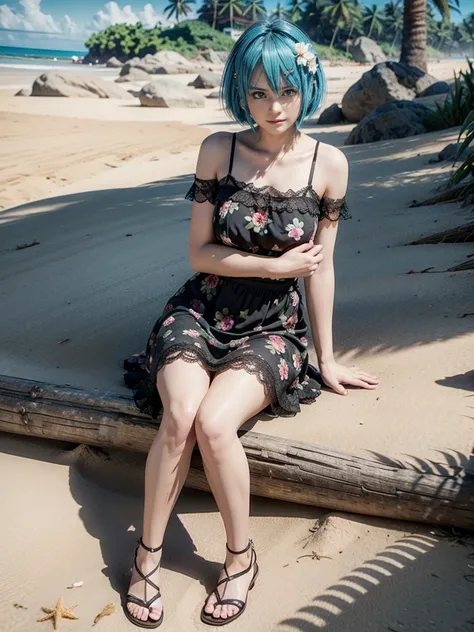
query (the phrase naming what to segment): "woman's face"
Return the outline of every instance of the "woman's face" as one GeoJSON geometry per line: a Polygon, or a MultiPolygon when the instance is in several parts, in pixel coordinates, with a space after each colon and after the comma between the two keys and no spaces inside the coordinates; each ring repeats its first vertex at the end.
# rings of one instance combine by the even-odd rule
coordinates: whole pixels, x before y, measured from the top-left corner
{"type": "Polygon", "coordinates": [[[298,90],[282,78],[279,93],[273,92],[260,65],[255,70],[251,79],[249,91],[247,95],[247,102],[250,113],[258,127],[274,135],[279,135],[289,130],[295,123],[299,115],[301,106],[301,96],[298,90]]]}

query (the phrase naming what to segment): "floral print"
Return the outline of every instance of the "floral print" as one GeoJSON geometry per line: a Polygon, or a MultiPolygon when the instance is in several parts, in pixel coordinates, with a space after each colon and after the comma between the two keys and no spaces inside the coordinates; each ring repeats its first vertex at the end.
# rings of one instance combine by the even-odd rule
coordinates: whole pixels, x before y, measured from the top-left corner
{"type": "Polygon", "coordinates": [[[244,228],[251,230],[256,233],[267,234],[267,225],[273,222],[269,217],[268,211],[263,211],[261,208],[256,210],[252,211],[251,215],[245,216],[245,220],[249,223],[244,228]]]}
{"type": "Polygon", "coordinates": [[[289,375],[288,366],[287,362],[282,358],[281,358],[278,364],[278,367],[281,381],[282,380],[287,380],[289,375]]]}
{"type": "Polygon", "coordinates": [[[202,279],[201,286],[201,292],[203,292],[209,301],[212,297],[212,296],[216,294],[216,289],[219,284],[219,276],[210,274],[212,275],[208,275],[202,279]]]}
{"type": "Polygon", "coordinates": [[[164,327],[168,327],[169,326],[175,322],[175,318],[173,316],[169,316],[166,320],[163,321],[163,325],[164,327]]]}
{"type": "Polygon", "coordinates": [[[205,310],[205,306],[202,302],[197,299],[191,299],[190,301],[190,305],[193,310],[201,315],[204,314],[205,310]]]}
{"type": "Polygon", "coordinates": [[[182,332],[184,336],[185,335],[189,336],[193,338],[200,338],[200,334],[198,331],[194,330],[183,330],[182,332]]]}
{"type": "Polygon", "coordinates": [[[221,206],[219,210],[219,217],[220,221],[224,221],[228,214],[231,214],[239,208],[239,204],[231,201],[232,200],[226,200],[221,206]]]}
{"type": "Polygon", "coordinates": [[[221,313],[219,310],[215,315],[215,319],[217,323],[216,326],[219,330],[226,331],[232,329],[234,322],[233,316],[229,312],[228,308],[224,308],[221,313]]]}
{"type": "Polygon", "coordinates": [[[297,219],[299,218],[294,218],[293,221],[286,226],[286,231],[288,232],[288,236],[296,241],[300,241],[304,233],[304,222],[297,219]]]}
{"type": "Polygon", "coordinates": [[[270,335],[268,338],[268,342],[265,347],[270,350],[273,355],[277,354],[281,354],[285,352],[286,347],[285,343],[281,337],[274,335],[270,335]]]}

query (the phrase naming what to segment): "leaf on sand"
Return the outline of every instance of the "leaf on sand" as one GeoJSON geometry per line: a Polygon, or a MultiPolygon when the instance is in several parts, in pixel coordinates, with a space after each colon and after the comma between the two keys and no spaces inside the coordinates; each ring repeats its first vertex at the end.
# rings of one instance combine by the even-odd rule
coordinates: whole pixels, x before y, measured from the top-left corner
{"type": "Polygon", "coordinates": [[[77,581],[79,582],[75,582],[68,586],[67,585],[67,589],[70,589],[82,587],[84,583],[83,581],[77,581]]]}
{"type": "Polygon", "coordinates": [[[115,611],[115,604],[113,603],[108,603],[103,609],[95,618],[94,621],[94,625],[96,625],[103,617],[108,616],[114,613],[115,611]]]}

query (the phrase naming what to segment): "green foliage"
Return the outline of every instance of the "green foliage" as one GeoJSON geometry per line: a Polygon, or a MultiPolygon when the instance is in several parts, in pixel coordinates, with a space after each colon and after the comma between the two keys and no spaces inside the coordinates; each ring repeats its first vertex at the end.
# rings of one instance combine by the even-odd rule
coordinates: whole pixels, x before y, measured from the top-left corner
{"type": "MultiPolygon", "coordinates": [[[[458,157],[472,144],[474,144],[474,109],[472,109],[466,118],[462,126],[458,139],[458,143],[464,134],[464,138],[458,150],[458,157]]],[[[469,176],[474,176],[474,150],[466,158],[462,164],[452,176],[451,181],[453,185],[457,184],[469,176]]],[[[474,182],[470,182],[463,191],[461,195],[463,197],[474,193],[474,182]]]]}
{"type": "Polygon", "coordinates": [[[350,62],[353,61],[352,55],[349,54],[339,49],[331,48],[327,45],[320,44],[315,42],[314,45],[315,49],[322,60],[335,61],[346,61],[350,62]]]}
{"type": "Polygon", "coordinates": [[[91,56],[100,60],[104,61],[113,56],[123,61],[135,56],[143,56],[149,53],[153,54],[161,50],[169,50],[176,51],[188,58],[195,57],[200,49],[211,48],[217,51],[229,51],[234,43],[232,38],[212,28],[206,23],[196,20],[187,20],[171,28],[162,29],[158,27],[150,29],[144,29],[141,22],[133,25],[123,24],[114,24],[103,31],[92,35],[85,44],[91,56]]]}
{"type": "Polygon", "coordinates": [[[424,123],[428,129],[434,131],[462,125],[465,121],[469,114],[474,108],[474,65],[468,58],[468,72],[461,71],[458,76],[455,75],[454,85],[443,104],[436,104],[435,110],[426,117],[424,123]]]}
{"type": "Polygon", "coordinates": [[[165,29],[161,32],[162,37],[170,41],[178,41],[180,38],[198,49],[202,49],[211,48],[216,51],[228,51],[232,48],[234,41],[231,37],[214,29],[205,22],[198,20],[188,20],[169,28],[165,29]]]}

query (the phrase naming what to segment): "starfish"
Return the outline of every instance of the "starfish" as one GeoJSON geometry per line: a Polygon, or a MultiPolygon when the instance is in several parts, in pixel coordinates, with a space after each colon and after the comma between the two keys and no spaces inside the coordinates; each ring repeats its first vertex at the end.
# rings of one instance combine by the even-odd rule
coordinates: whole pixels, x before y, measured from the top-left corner
{"type": "Polygon", "coordinates": [[[63,604],[61,596],[57,602],[55,608],[42,607],[43,612],[47,613],[47,616],[37,620],[37,622],[43,622],[50,619],[53,619],[53,626],[56,631],[59,628],[62,618],[76,620],[79,618],[71,611],[78,606],[73,606],[67,609],[63,604]]]}

